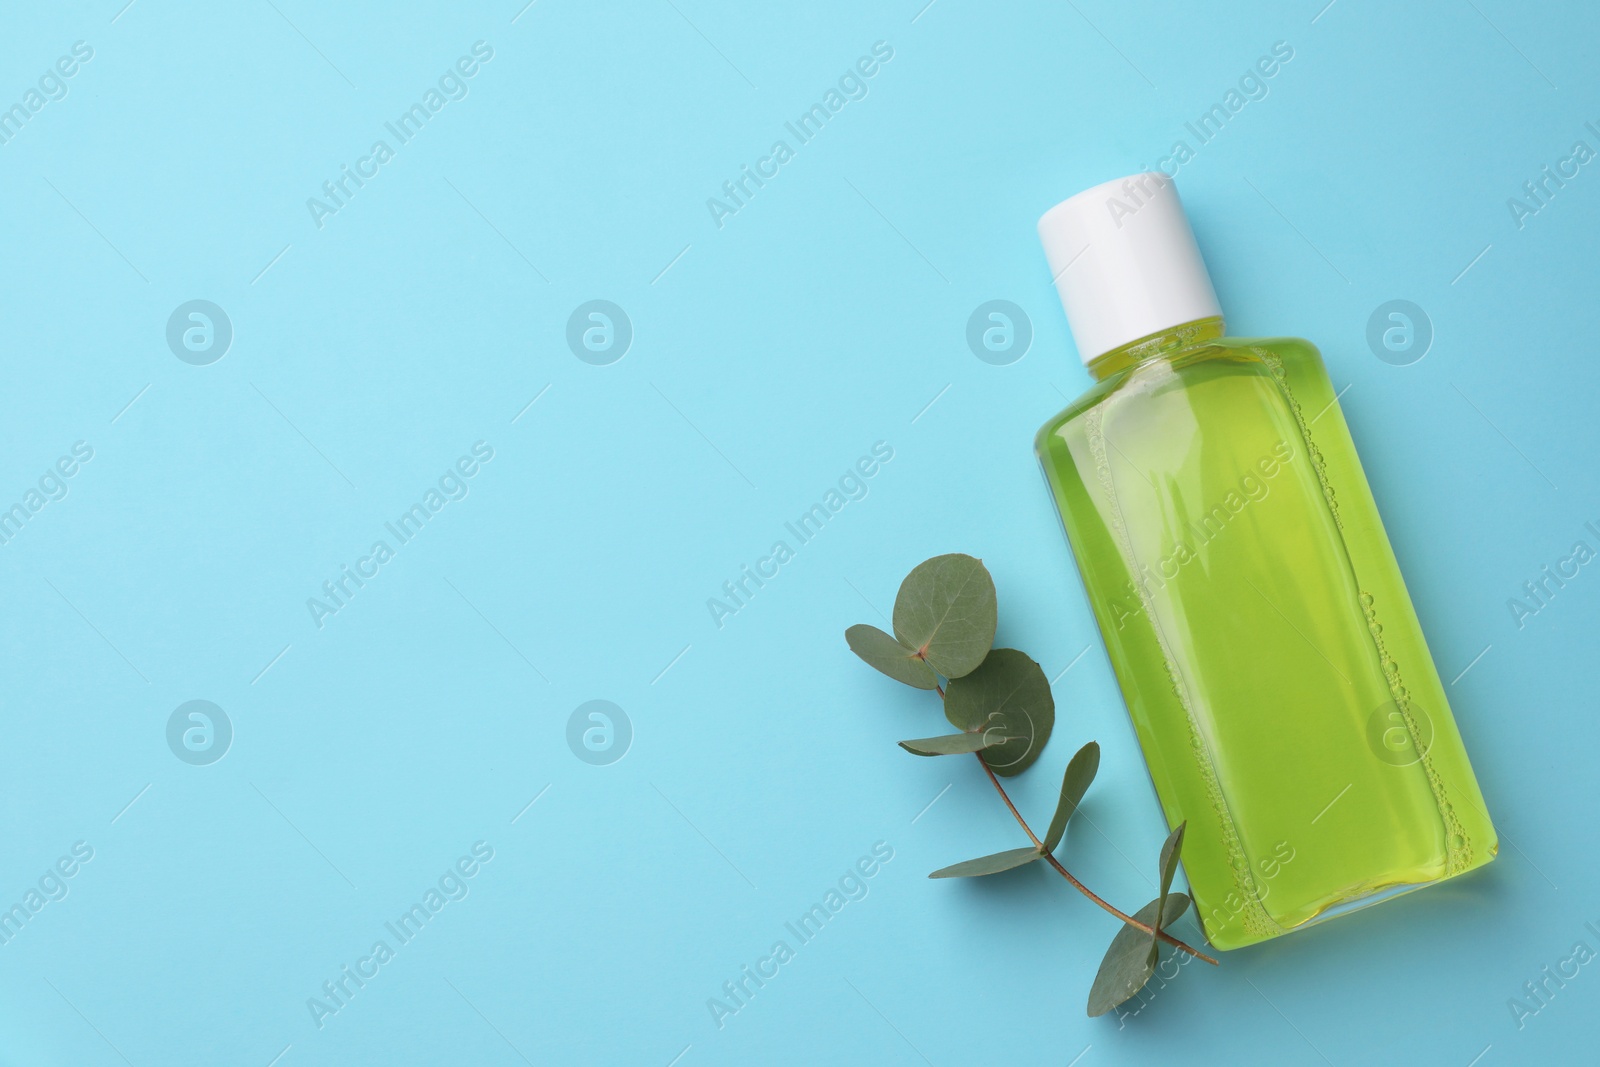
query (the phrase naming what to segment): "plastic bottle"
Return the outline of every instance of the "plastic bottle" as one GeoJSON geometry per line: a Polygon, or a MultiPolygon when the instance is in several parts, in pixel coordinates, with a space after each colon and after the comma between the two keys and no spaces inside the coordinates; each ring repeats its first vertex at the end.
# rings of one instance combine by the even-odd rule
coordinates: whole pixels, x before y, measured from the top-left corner
{"type": "Polygon", "coordinates": [[[1156,172],[1105,183],[1063,202],[1044,215],[1038,227],[1081,356],[1096,384],[1038,431],[1036,446],[1169,826],[1187,820],[1183,864],[1206,936],[1220,950],[1251,944],[1481,866],[1496,856],[1497,838],[1320,354],[1305,340],[1226,338],[1220,308],[1172,181],[1156,172]]]}

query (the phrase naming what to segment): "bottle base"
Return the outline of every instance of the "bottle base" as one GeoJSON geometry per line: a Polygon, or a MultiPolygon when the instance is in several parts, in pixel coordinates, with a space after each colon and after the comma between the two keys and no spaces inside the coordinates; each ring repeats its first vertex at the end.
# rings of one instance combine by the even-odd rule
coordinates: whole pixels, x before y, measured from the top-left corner
{"type": "Polygon", "coordinates": [[[1232,935],[1211,939],[1208,934],[1208,944],[1220,951],[1230,951],[1277,939],[1283,936],[1311,928],[1329,920],[1347,915],[1412,892],[1458,879],[1492,862],[1498,852],[1495,848],[1483,862],[1468,870],[1438,878],[1415,882],[1391,883],[1351,896],[1346,896],[1325,907],[1309,918],[1275,935],[1259,936],[1239,936],[1236,930],[1226,931],[1232,935]]]}

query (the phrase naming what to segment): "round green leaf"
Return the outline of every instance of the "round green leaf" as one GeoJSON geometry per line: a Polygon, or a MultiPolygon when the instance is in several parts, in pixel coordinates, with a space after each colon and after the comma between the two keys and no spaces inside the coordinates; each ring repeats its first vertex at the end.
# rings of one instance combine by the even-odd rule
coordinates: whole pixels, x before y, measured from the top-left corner
{"type": "Polygon", "coordinates": [[[891,678],[920,689],[933,690],[937,685],[937,678],[932,667],[916,656],[915,649],[908,649],[888,633],[872,625],[858,624],[847,629],[845,637],[852,651],[868,664],[891,678]]]}
{"type": "MultiPolygon", "coordinates": [[[[1124,923],[1115,936],[1100,966],[1092,986],[1088,1002],[1088,1015],[1092,1017],[1102,1015],[1129,999],[1143,987],[1154,972],[1158,959],[1158,944],[1149,932],[1124,923]]],[[[1180,892],[1167,895],[1164,908],[1160,900],[1153,900],[1137,912],[1133,918],[1155,927],[1157,915],[1161,916],[1161,927],[1168,926],[1182,915],[1190,903],[1188,896],[1180,892]]]]}
{"type": "Polygon", "coordinates": [[[987,748],[982,757],[999,776],[1015,776],[1035,761],[1050,737],[1054,722],[1054,702],[1048,681],[1039,665],[1024,653],[1011,649],[995,649],[974,672],[952,680],[946,690],[945,713],[951,723],[965,732],[980,732],[994,739],[1005,739],[987,748]]]}
{"type": "Polygon", "coordinates": [[[951,680],[966,675],[981,664],[993,644],[997,623],[997,601],[993,580],[979,559],[963,554],[946,554],[929,559],[912,570],[900,587],[893,612],[893,630],[901,643],[914,650],[920,650],[935,670],[951,680]]]}
{"type": "Polygon", "coordinates": [[[989,875],[1022,866],[1041,858],[1041,853],[1035,848],[1031,846],[1005,851],[952,865],[930,873],[929,878],[969,877],[989,875]]]}

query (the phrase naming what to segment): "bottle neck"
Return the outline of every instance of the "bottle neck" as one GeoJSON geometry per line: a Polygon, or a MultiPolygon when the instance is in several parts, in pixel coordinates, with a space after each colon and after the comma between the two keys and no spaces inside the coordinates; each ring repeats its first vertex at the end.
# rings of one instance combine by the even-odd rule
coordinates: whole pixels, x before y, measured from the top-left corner
{"type": "Polygon", "coordinates": [[[1158,357],[1167,356],[1221,337],[1224,333],[1224,320],[1219,315],[1191,321],[1142,338],[1098,356],[1087,364],[1088,371],[1097,382],[1133,366],[1158,357]]]}

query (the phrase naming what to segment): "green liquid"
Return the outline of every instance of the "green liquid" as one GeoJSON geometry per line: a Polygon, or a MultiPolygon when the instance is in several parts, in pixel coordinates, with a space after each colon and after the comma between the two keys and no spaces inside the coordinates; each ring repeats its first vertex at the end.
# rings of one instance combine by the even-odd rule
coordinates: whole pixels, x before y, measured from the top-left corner
{"type": "Polygon", "coordinates": [[[1209,319],[1116,350],[1091,364],[1097,386],[1041,428],[1035,442],[1169,825],[1188,820],[1182,858],[1206,936],[1219,950],[1240,947],[1483,865],[1497,853],[1497,838],[1318,350],[1300,339],[1223,339],[1221,320],[1209,319]]]}

